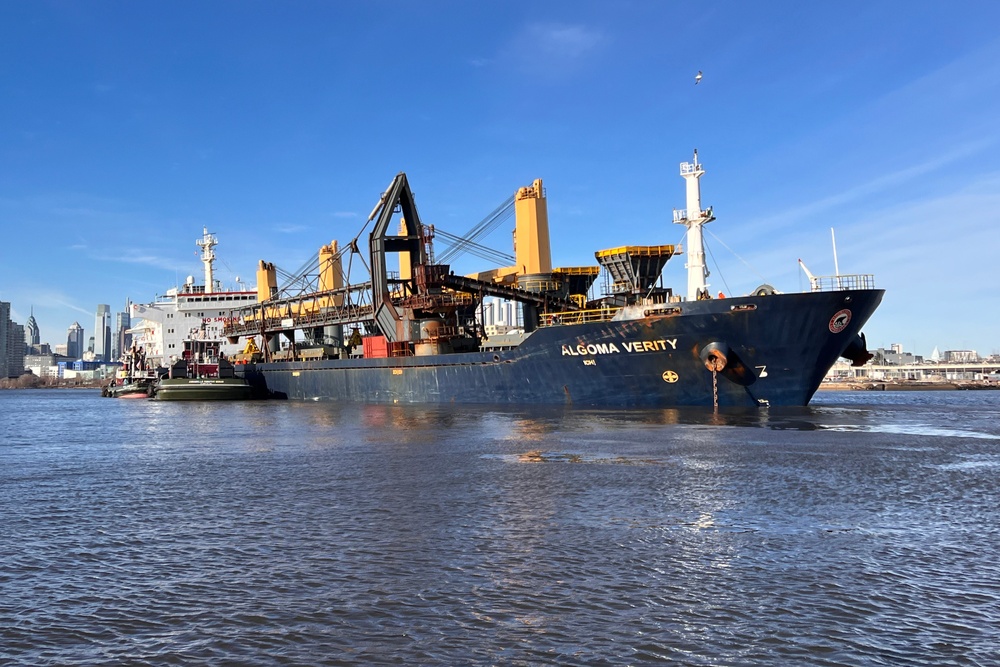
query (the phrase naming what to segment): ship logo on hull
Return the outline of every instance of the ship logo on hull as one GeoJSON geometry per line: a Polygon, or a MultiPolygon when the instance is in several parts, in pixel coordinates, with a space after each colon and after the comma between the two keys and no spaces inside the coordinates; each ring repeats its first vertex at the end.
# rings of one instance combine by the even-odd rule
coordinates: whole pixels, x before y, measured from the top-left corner
{"type": "Polygon", "coordinates": [[[677,373],[671,370],[667,370],[662,374],[662,378],[665,382],[670,383],[675,383],[678,381],[679,377],[677,373]]]}
{"type": "Polygon", "coordinates": [[[835,314],[831,319],[829,323],[829,331],[835,334],[839,333],[845,329],[850,322],[852,314],[850,309],[842,309],[835,314]]]}

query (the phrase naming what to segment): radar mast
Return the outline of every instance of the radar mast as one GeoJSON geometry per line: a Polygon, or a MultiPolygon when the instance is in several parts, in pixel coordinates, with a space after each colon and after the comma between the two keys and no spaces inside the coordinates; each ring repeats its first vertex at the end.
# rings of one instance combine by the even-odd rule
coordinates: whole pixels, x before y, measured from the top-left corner
{"type": "Polygon", "coordinates": [[[213,265],[215,258],[214,248],[217,244],[217,238],[208,232],[207,227],[203,227],[203,238],[195,242],[202,248],[201,260],[204,264],[205,278],[204,293],[213,293],[214,287],[213,265]]]}
{"type": "Polygon", "coordinates": [[[673,209],[674,223],[686,225],[686,251],[688,258],[686,265],[688,273],[687,300],[694,300],[710,298],[707,280],[709,273],[705,260],[702,226],[715,219],[711,207],[702,211],[700,193],[700,177],[705,173],[698,161],[697,150],[694,150],[693,162],[680,163],[680,175],[686,180],[686,210],[673,209]]]}

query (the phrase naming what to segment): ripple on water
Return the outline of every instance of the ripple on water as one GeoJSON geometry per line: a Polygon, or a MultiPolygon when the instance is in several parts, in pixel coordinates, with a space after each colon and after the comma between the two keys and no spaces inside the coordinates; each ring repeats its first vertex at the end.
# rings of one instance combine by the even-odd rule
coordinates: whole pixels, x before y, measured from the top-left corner
{"type": "Polygon", "coordinates": [[[2,427],[21,446],[0,445],[0,664],[546,664],[837,665],[1000,664],[1000,570],[994,555],[1000,546],[994,440],[961,433],[995,434],[995,427],[975,416],[918,416],[913,404],[826,406],[789,415],[761,413],[731,417],[662,410],[623,417],[603,412],[402,408],[279,403],[181,408],[42,394],[29,401],[0,391],[0,414],[24,415],[2,427]],[[53,414],[100,415],[70,447],[53,414]],[[48,415],[31,416],[48,401],[48,415]]]}

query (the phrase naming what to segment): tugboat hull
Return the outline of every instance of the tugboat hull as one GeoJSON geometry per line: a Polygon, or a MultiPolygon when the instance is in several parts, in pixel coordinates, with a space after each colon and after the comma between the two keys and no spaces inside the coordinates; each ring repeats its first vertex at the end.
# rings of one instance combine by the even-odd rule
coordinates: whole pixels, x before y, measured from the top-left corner
{"type": "Polygon", "coordinates": [[[251,397],[251,389],[248,383],[242,378],[173,378],[160,380],[156,386],[154,396],[156,400],[198,401],[213,400],[244,400],[251,397]]]}

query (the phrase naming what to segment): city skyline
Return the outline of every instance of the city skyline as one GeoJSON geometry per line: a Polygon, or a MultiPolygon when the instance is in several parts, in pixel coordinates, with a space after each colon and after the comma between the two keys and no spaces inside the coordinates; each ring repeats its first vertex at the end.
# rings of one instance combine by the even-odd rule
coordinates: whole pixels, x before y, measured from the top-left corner
{"type": "MultiPolygon", "coordinates": [[[[7,3],[0,7],[0,52],[9,66],[0,71],[0,211],[7,237],[0,252],[0,300],[11,303],[11,319],[24,323],[33,310],[43,342],[58,343],[74,320],[89,328],[96,304],[144,303],[202,271],[194,243],[204,226],[219,237],[217,276],[226,285],[251,284],[261,258],[293,272],[332,239],[349,243],[395,172],[407,171],[424,222],[461,235],[520,187],[542,177],[547,189],[554,265],[592,265],[594,251],[626,244],[679,243],[670,209],[684,207],[684,187],[677,168],[697,148],[706,170],[702,197],[719,218],[706,228],[712,290],[741,295],[766,282],[786,292],[808,288],[798,258],[819,276],[834,273],[831,229],[835,229],[840,272],[872,273],[887,297],[865,329],[870,347],[902,346],[926,358],[933,348],[1000,352],[993,316],[1000,301],[992,280],[1000,239],[991,231],[1000,221],[1000,40],[993,34],[1000,7],[984,2],[817,6],[724,2],[709,6],[657,3],[443,4],[427,7],[306,4],[294,11],[275,5],[177,3],[168,8],[101,1],[69,9],[63,3],[7,3]]],[[[684,255],[667,264],[664,283],[679,288],[684,282],[684,255]]],[[[486,240],[491,247],[510,252],[509,228],[486,240]]],[[[459,274],[490,267],[468,256],[454,265],[459,274]]]]}

